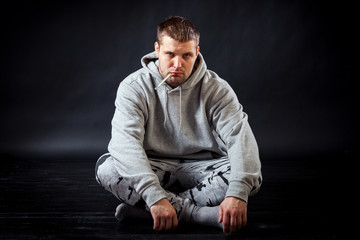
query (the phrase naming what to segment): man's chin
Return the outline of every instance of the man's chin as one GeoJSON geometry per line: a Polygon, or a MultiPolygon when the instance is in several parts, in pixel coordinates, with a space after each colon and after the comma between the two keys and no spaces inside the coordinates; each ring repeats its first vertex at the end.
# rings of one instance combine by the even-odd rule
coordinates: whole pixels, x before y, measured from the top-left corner
{"type": "Polygon", "coordinates": [[[168,82],[167,80],[168,85],[169,85],[174,88],[180,85],[186,81],[187,80],[185,80],[182,78],[172,78],[172,76],[169,80],[168,82]]]}

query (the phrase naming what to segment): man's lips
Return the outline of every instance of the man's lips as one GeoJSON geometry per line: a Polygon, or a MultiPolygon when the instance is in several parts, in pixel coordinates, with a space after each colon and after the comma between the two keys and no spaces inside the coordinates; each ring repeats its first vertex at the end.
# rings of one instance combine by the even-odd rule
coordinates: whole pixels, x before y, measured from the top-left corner
{"type": "Polygon", "coordinates": [[[171,73],[170,71],[171,75],[180,75],[184,73],[180,71],[171,71],[171,73]]]}

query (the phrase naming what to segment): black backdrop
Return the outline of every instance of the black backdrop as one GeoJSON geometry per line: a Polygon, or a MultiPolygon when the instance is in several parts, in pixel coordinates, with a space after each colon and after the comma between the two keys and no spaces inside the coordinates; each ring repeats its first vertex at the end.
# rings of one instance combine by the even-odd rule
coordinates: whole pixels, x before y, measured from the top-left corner
{"type": "Polygon", "coordinates": [[[106,150],[110,135],[110,123],[113,113],[116,90],[121,80],[140,67],[140,58],[154,49],[156,25],[170,15],[182,15],[196,24],[201,32],[200,47],[209,69],[213,70],[230,83],[249,116],[249,120],[258,142],[262,157],[286,157],[312,155],[353,153],[358,145],[355,139],[356,119],[355,96],[356,88],[352,84],[355,79],[355,52],[358,42],[355,38],[356,27],[355,20],[355,7],[349,3],[324,1],[232,1],[226,0],[132,1],[13,1],[1,7],[2,18],[1,113],[0,153],[8,155],[81,156],[95,159],[106,150]]]}

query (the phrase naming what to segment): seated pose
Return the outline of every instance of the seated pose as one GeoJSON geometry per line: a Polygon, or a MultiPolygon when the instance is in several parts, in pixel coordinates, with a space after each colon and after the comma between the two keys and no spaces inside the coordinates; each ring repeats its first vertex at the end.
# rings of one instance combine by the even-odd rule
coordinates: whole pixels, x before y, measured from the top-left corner
{"type": "Polygon", "coordinates": [[[247,207],[248,197],[258,191],[262,182],[261,167],[257,143],[248,122],[248,118],[230,85],[213,71],[208,70],[203,57],[199,51],[199,43],[200,33],[190,21],[181,17],[170,17],[158,25],[155,51],[141,58],[142,68],[131,74],[120,83],[115,102],[116,107],[112,122],[112,135],[108,148],[108,152],[98,159],[95,169],[96,178],[100,185],[115,195],[121,201],[116,210],[115,216],[121,221],[129,217],[153,219],[153,229],[161,231],[174,229],[183,222],[192,223],[222,228],[225,233],[233,233],[245,226],[247,219],[247,207]]]}

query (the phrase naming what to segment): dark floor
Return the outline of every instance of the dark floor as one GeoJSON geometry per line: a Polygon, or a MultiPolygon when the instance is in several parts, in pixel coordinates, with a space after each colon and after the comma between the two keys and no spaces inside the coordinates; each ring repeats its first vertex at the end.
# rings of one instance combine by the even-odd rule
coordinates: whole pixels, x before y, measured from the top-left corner
{"type": "Polygon", "coordinates": [[[3,156],[1,160],[0,179],[0,239],[198,239],[342,239],[343,234],[339,232],[337,216],[329,206],[329,200],[334,198],[333,189],[338,189],[333,176],[332,160],[324,158],[306,158],[262,159],[264,180],[262,188],[258,194],[250,199],[248,207],[248,224],[243,230],[236,234],[226,235],[219,230],[196,226],[180,226],[176,231],[163,233],[152,231],[152,222],[129,222],[121,224],[112,216],[117,203],[116,198],[98,186],[94,178],[93,169],[96,159],[79,160],[61,159],[48,159],[40,158],[26,159],[3,156]]]}

